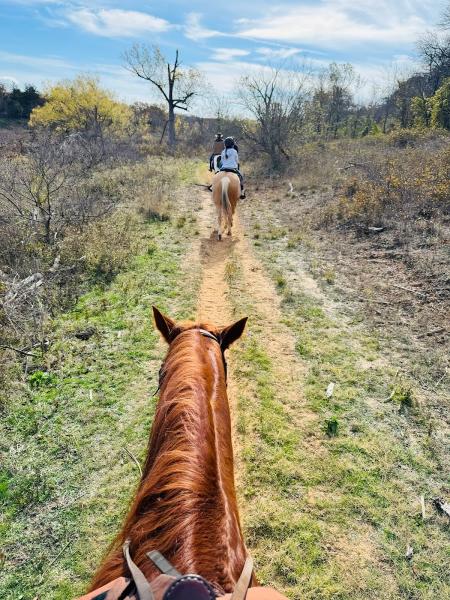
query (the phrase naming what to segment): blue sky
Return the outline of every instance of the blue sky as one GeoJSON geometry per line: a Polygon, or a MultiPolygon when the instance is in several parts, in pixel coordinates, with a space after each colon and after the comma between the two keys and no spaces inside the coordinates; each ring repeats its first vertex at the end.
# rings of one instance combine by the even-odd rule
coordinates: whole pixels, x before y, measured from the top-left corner
{"type": "Polygon", "coordinates": [[[74,77],[80,73],[97,74],[104,85],[114,90],[119,98],[127,101],[150,100],[150,90],[146,83],[132,77],[122,66],[121,54],[135,42],[157,44],[169,58],[178,47],[184,63],[201,68],[218,94],[229,94],[239,76],[262,65],[300,64],[306,61],[314,71],[333,61],[353,63],[364,81],[359,94],[367,99],[374,85],[381,89],[389,71],[413,69],[415,58],[415,42],[420,34],[436,25],[444,2],[439,0],[286,0],[282,2],[259,0],[169,0],[165,1],[71,0],[0,0],[0,80],[34,84],[41,88],[47,83],[74,77]]]}

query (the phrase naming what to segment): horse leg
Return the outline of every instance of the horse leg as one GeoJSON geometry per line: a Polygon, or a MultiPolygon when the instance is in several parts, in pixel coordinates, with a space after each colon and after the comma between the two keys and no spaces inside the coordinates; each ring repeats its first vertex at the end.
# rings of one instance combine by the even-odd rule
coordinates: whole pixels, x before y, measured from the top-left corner
{"type": "Polygon", "coordinates": [[[217,238],[218,236],[218,241],[221,241],[222,237],[222,217],[221,210],[219,207],[218,222],[218,231],[217,238]]]}

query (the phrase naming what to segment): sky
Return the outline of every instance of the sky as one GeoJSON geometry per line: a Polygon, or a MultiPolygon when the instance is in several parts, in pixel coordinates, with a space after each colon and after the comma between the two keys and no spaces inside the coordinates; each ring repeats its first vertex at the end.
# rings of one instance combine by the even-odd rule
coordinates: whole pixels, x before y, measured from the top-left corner
{"type": "Polygon", "coordinates": [[[370,99],[374,86],[381,92],[388,73],[412,71],[417,65],[416,42],[418,37],[437,23],[445,0],[286,0],[281,2],[261,0],[131,0],[127,2],[112,0],[0,0],[0,81],[17,85],[32,84],[42,89],[54,82],[73,78],[82,73],[98,76],[102,84],[114,91],[119,99],[129,102],[155,100],[149,84],[135,77],[124,69],[122,55],[135,42],[158,45],[168,58],[173,58],[175,50],[179,49],[183,64],[200,68],[217,94],[232,97],[238,77],[266,65],[290,68],[306,64],[316,73],[331,62],[352,63],[362,79],[357,94],[362,101],[370,99]]]}

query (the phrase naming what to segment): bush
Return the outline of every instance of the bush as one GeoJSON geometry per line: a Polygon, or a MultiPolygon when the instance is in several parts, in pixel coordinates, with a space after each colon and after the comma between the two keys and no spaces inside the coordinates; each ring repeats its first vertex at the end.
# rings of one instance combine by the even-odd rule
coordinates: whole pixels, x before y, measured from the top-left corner
{"type": "Polygon", "coordinates": [[[439,215],[450,214],[450,146],[448,138],[434,138],[427,134],[422,138],[418,132],[408,132],[404,134],[391,134],[388,138],[388,145],[399,146],[399,140],[403,140],[399,147],[404,146],[401,150],[387,151],[381,147],[367,148],[350,169],[346,170],[336,199],[325,208],[322,214],[322,223],[337,223],[371,226],[389,226],[400,221],[412,223],[415,219],[422,218],[430,219],[439,215]],[[413,139],[415,146],[411,145],[413,139]]]}

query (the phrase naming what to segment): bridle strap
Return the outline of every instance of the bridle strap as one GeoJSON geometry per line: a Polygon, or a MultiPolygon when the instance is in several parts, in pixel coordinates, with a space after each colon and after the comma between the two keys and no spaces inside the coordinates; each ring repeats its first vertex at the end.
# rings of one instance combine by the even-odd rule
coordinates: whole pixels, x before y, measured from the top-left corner
{"type": "Polygon", "coordinates": [[[249,556],[247,556],[242,572],[237,582],[233,592],[231,596],[230,600],[245,600],[249,586],[250,586],[253,570],[253,559],[249,556]]]}
{"type": "Polygon", "coordinates": [[[204,329],[199,328],[198,330],[200,333],[202,335],[217,342],[219,345],[220,347],[220,342],[219,338],[210,332],[204,329]]]}
{"type": "Polygon", "coordinates": [[[150,585],[148,581],[142,572],[139,568],[134,562],[131,558],[129,550],[130,540],[126,540],[122,547],[125,558],[129,569],[135,584],[140,600],[154,600],[154,596],[150,585]]]}
{"type": "Polygon", "coordinates": [[[181,577],[181,573],[157,550],[153,550],[145,554],[152,561],[162,574],[168,575],[176,578],[181,577]]]}

